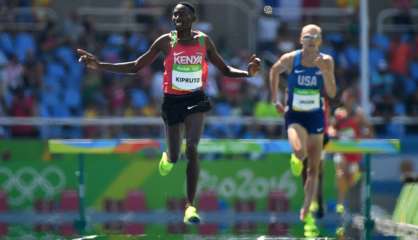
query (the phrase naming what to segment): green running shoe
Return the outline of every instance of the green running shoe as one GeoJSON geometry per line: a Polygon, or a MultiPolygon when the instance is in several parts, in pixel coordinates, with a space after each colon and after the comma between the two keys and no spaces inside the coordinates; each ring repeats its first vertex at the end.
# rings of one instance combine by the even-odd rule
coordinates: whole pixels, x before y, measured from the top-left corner
{"type": "Polygon", "coordinates": [[[360,181],[362,177],[362,174],[360,170],[356,170],[354,174],[353,175],[353,182],[356,183],[360,181]]]}
{"type": "Polygon", "coordinates": [[[317,225],[316,227],[315,219],[311,213],[309,213],[306,217],[304,221],[304,236],[307,237],[318,237],[319,235],[319,231],[317,225]]]}
{"type": "Polygon", "coordinates": [[[345,235],[345,231],[343,227],[340,227],[336,229],[336,236],[339,237],[343,237],[345,235]]]}
{"type": "Polygon", "coordinates": [[[188,206],[185,211],[183,222],[187,224],[199,224],[200,222],[200,217],[197,213],[197,212],[196,208],[192,206],[188,206]]]}
{"type": "Polygon", "coordinates": [[[303,164],[302,160],[301,160],[295,156],[297,155],[292,154],[291,156],[290,163],[291,171],[294,176],[300,176],[302,172],[303,168],[303,164]]]}
{"type": "Polygon", "coordinates": [[[164,153],[163,151],[161,159],[159,163],[159,172],[161,176],[165,176],[169,174],[171,171],[174,165],[174,164],[168,161],[168,157],[165,151],[164,153]]]}
{"type": "Polygon", "coordinates": [[[308,213],[303,221],[305,222],[303,223],[311,224],[315,225],[315,218],[314,218],[312,213],[308,213]]]}
{"type": "Polygon", "coordinates": [[[319,208],[319,205],[317,201],[312,201],[310,207],[309,206],[309,211],[313,213],[317,212],[319,208]]]}
{"type": "Polygon", "coordinates": [[[316,228],[315,230],[307,231],[304,232],[304,236],[308,238],[315,238],[319,236],[319,230],[316,228]]]}
{"type": "Polygon", "coordinates": [[[344,215],[345,211],[345,208],[343,204],[337,204],[336,207],[336,212],[341,215],[344,215]]]}

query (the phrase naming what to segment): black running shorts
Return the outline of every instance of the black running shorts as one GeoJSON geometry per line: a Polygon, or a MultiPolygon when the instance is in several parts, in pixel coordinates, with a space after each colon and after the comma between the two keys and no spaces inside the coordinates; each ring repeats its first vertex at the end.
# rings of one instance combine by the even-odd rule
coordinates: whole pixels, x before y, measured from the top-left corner
{"type": "Polygon", "coordinates": [[[197,91],[189,94],[181,95],[164,94],[162,106],[162,117],[165,123],[169,126],[184,122],[185,118],[190,114],[198,112],[205,112],[210,111],[212,107],[210,102],[208,98],[203,91],[197,91]]]}

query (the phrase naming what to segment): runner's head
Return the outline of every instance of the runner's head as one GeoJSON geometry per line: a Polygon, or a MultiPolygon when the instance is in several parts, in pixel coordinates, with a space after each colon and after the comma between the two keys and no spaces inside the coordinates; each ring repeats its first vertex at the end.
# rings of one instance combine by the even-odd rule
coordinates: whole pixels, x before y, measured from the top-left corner
{"type": "Polygon", "coordinates": [[[301,32],[300,39],[300,43],[302,44],[302,48],[309,51],[318,51],[320,46],[322,42],[322,32],[321,28],[317,25],[313,24],[310,24],[303,27],[301,32]]]}
{"type": "Polygon", "coordinates": [[[192,24],[196,19],[196,15],[195,13],[196,11],[193,5],[187,2],[180,2],[174,7],[172,16],[172,20],[175,25],[176,30],[180,30],[191,29],[192,24]]]}

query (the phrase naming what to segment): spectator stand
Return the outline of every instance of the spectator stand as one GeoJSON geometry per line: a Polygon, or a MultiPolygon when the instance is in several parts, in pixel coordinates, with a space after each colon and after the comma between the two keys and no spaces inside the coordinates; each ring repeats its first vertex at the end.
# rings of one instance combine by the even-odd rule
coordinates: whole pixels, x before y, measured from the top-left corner
{"type": "Polygon", "coordinates": [[[19,31],[40,31],[46,28],[47,22],[46,20],[54,21],[58,20],[58,15],[52,8],[44,7],[15,7],[3,12],[0,12],[0,21],[2,22],[0,25],[0,31],[6,31],[10,30],[19,31]]]}
{"type": "Polygon", "coordinates": [[[124,32],[128,31],[133,32],[144,32],[147,28],[148,24],[144,23],[137,22],[136,19],[139,16],[143,17],[146,16],[156,20],[159,17],[163,14],[163,9],[160,7],[134,8],[133,9],[125,8],[118,8],[96,7],[82,7],[77,10],[78,15],[81,17],[86,17],[94,19],[96,24],[95,27],[97,31],[108,32],[124,32]],[[108,18],[108,21],[103,20],[108,18]]]}
{"type": "Polygon", "coordinates": [[[392,33],[399,33],[406,32],[410,31],[414,29],[418,29],[418,9],[416,8],[412,8],[407,10],[407,11],[396,8],[390,8],[382,10],[378,15],[377,18],[377,33],[382,34],[389,32],[392,33]],[[394,19],[393,18],[400,15],[401,14],[408,14],[405,16],[409,17],[412,21],[410,24],[403,24],[388,22],[394,19]]]}

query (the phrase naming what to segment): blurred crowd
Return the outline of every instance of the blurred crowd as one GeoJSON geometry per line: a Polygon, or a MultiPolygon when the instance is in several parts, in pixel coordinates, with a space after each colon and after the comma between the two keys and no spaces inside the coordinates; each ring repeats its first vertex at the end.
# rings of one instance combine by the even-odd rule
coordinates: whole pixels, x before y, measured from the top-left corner
{"type": "MultiPolygon", "coordinates": [[[[107,33],[96,31],[95,24],[91,19],[79,17],[74,11],[56,21],[26,13],[9,15],[2,21],[44,21],[44,28],[38,31],[17,31],[9,29],[0,32],[0,116],[27,117],[33,116],[62,118],[67,117],[86,117],[119,116],[123,117],[140,116],[159,116],[162,94],[163,55],[159,57],[151,66],[147,66],[135,75],[124,75],[105,72],[88,71],[77,60],[75,49],[82,48],[96,54],[100,60],[108,62],[132,61],[146,51],[155,38],[173,28],[165,15],[151,22],[144,32],[107,33]]],[[[213,102],[214,107],[210,114],[214,116],[238,116],[277,117],[274,107],[269,104],[268,69],[280,54],[298,48],[298,32],[291,31],[285,21],[262,14],[258,21],[259,37],[257,45],[257,54],[266,60],[263,72],[255,77],[243,79],[235,79],[222,76],[213,65],[209,65],[208,87],[207,92],[213,102]]],[[[411,31],[401,34],[391,35],[371,34],[370,63],[370,98],[373,104],[372,115],[389,119],[395,116],[418,116],[418,34],[411,31]]],[[[324,32],[322,51],[333,56],[336,63],[336,76],[338,88],[342,90],[348,87],[359,87],[359,66],[360,54],[357,34],[358,28],[357,21],[353,20],[349,32],[324,32]]],[[[159,129],[122,126],[109,128],[105,132],[101,127],[93,126],[85,128],[69,127],[48,127],[14,126],[7,128],[0,126],[0,136],[19,137],[66,137],[70,138],[91,137],[156,137],[162,134],[159,129]]],[[[248,126],[234,125],[212,124],[205,129],[205,137],[238,137],[245,138],[268,137],[277,137],[282,131],[281,127],[252,124],[248,126]]],[[[229,64],[245,70],[250,53],[246,50],[232,51],[226,47],[220,47],[219,51],[229,64]]],[[[0,1],[0,12],[24,4],[47,5],[48,1],[28,1],[0,1]],[[12,7],[9,2],[20,2],[12,7]]],[[[403,130],[384,130],[383,135],[402,135],[404,130],[403,130]]],[[[338,105],[338,101],[334,101],[334,106],[338,105]]]]}

